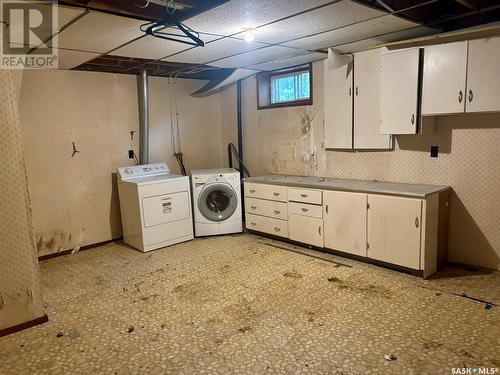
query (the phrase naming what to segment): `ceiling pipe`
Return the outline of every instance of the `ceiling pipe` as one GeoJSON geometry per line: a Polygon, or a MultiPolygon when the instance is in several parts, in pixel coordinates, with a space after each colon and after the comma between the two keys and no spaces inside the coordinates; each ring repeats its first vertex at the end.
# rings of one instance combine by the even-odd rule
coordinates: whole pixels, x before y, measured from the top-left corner
{"type": "Polygon", "coordinates": [[[143,70],[138,76],[137,82],[138,86],[139,122],[139,161],[140,165],[149,163],[149,95],[148,74],[146,70],[143,70]]]}

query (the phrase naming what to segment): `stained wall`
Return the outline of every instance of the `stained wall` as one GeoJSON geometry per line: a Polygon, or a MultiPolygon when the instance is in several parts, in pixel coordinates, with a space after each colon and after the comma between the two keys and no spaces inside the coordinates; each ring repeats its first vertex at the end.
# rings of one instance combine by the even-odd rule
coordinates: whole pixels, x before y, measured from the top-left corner
{"type": "Polygon", "coordinates": [[[500,113],[484,114],[470,114],[436,117],[435,122],[425,120],[423,135],[397,136],[394,151],[361,152],[324,150],[324,137],[323,110],[325,104],[323,98],[322,63],[315,63],[313,67],[313,88],[314,98],[312,106],[261,110],[256,109],[256,84],[254,76],[243,81],[243,115],[245,162],[253,175],[278,174],[306,175],[412,183],[442,184],[451,186],[453,190],[450,202],[449,259],[455,262],[461,262],[496,269],[500,267],[500,113]],[[439,145],[439,158],[430,158],[430,145],[439,145]]]}

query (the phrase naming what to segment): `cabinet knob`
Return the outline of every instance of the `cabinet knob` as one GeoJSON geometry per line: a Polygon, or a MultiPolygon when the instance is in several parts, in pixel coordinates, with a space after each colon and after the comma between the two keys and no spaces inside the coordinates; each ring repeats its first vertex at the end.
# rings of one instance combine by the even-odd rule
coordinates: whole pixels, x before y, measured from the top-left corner
{"type": "Polygon", "coordinates": [[[419,226],[419,221],[418,216],[415,220],[415,225],[417,229],[419,226]]]}
{"type": "Polygon", "coordinates": [[[276,210],[274,210],[274,212],[276,215],[280,214],[280,211],[276,210]]]}
{"type": "Polygon", "coordinates": [[[318,232],[320,236],[322,234],[321,227],[322,226],[318,227],[318,232]]]}
{"type": "Polygon", "coordinates": [[[472,103],[473,97],[473,93],[471,89],[469,89],[468,99],[470,103],[471,101],[472,103]]]}
{"type": "Polygon", "coordinates": [[[356,86],[355,91],[355,95],[358,96],[358,86],[356,86]]]}
{"type": "Polygon", "coordinates": [[[309,209],[305,208],[301,208],[302,211],[305,212],[309,211],[309,209]]]}
{"type": "Polygon", "coordinates": [[[276,193],[276,192],[272,194],[275,196],[279,196],[280,194],[281,193],[276,193]]]}
{"type": "Polygon", "coordinates": [[[411,119],[411,124],[413,125],[415,122],[415,114],[412,114],[411,119]]]}
{"type": "Polygon", "coordinates": [[[258,207],[255,206],[251,206],[251,209],[254,210],[258,207]]]}
{"type": "Polygon", "coordinates": [[[273,229],[277,232],[280,232],[281,230],[281,228],[276,227],[273,229]]]}
{"type": "Polygon", "coordinates": [[[300,193],[301,197],[305,198],[309,195],[305,194],[301,194],[300,193]]]}
{"type": "Polygon", "coordinates": [[[252,226],[256,226],[256,223],[252,222],[251,225],[252,226]]]}
{"type": "Polygon", "coordinates": [[[348,93],[349,91],[349,96],[351,96],[351,87],[349,87],[348,93]]]}
{"type": "Polygon", "coordinates": [[[251,189],[248,191],[251,193],[255,193],[255,190],[251,189]]]}
{"type": "Polygon", "coordinates": [[[463,99],[463,93],[461,89],[459,92],[458,99],[459,103],[461,103],[463,99]]]}
{"type": "Polygon", "coordinates": [[[327,205],[326,204],[325,209],[325,210],[328,215],[329,210],[329,206],[327,205]]]}

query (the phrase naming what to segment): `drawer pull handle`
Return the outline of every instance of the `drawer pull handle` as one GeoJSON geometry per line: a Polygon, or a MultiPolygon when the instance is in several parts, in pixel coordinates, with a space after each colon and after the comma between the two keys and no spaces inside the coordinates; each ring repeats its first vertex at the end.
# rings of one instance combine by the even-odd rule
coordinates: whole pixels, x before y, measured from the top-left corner
{"type": "Polygon", "coordinates": [[[301,197],[305,198],[309,195],[305,194],[301,194],[300,193],[301,197]]]}
{"type": "Polygon", "coordinates": [[[327,215],[329,211],[328,205],[326,205],[325,208],[327,215]]]}
{"type": "Polygon", "coordinates": [[[302,211],[305,212],[309,211],[309,209],[305,208],[301,208],[302,211]]]}
{"type": "Polygon", "coordinates": [[[250,189],[249,192],[251,193],[255,193],[255,190],[254,189],[250,189]]]}
{"type": "Polygon", "coordinates": [[[415,122],[415,114],[412,114],[411,119],[411,124],[413,125],[415,122]]]}
{"type": "Polygon", "coordinates": [[[473,93],[471,89],[469,89],[469,93],[468,98],[469,102],[472,102],[473,98],[473,93]]]}
{"type": "Polygon", "coordinates": [[[251,209],[254,210],[258,207],[255,206],[251,206],[251,209]]]}
{"type": "Polygon", "coordinates": [[[417,229],[419,226],[419,221],[418,216],[415,220],[415,225],[417,229]]]}
{"type": "Polygon", "coordinates": [[[252,222],[251,225],[252,226],[256,226],[256,223],[252,222]]]}
{"type": "Polygon", "coordinates": [[[273,229],[277,232],[280,232],[282,230],[280,228],[276,227],[273,229]]]}
{"type": "Polygon", "coordinates": [[[461,89],[459,92],[458,99],[459,103],[461,103],[463,99],[463,93],[461,89]]]}
{"type": "Polygon", "coordinates": [[[280,213],[280,211],[276,210],[274,210],[274,213],[277,215],[281,214],[280,213]]]}
{"type": "Polygon", "coordinates": [[[318,232],[320,236],[321,234],[321,225],[318,229],[318,232]]]}
{"type": "Polygon", "coordinates": [[[275,196],[279,196],[280,194],[281,193],[276,193],[276,192],[272,194],[275,196]]]}

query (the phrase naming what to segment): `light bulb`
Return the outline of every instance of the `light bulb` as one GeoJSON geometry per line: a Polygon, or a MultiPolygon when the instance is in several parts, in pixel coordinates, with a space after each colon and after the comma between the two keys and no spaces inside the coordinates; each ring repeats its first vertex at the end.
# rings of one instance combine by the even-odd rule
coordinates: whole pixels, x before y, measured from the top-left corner
{"type": "Polygon", "coordinates": [[[255,38],[253,31],[250,28],[245,34],[244,39],[248,42],[253,42],[255,38]]]}

